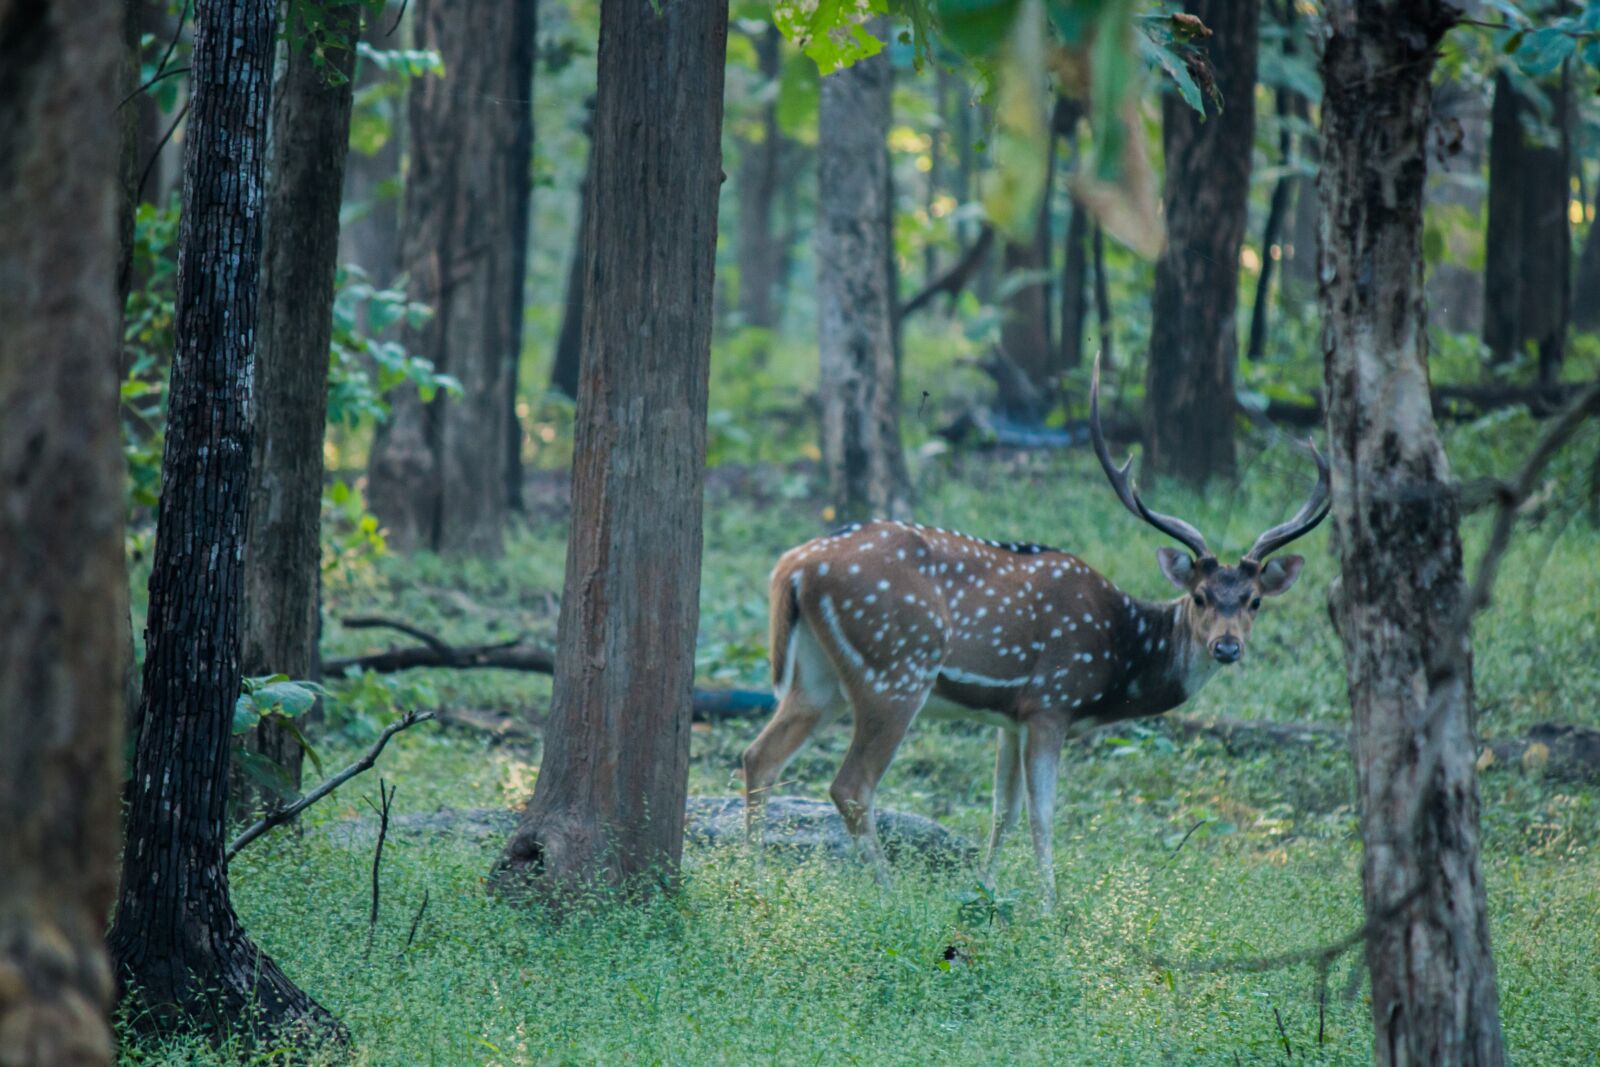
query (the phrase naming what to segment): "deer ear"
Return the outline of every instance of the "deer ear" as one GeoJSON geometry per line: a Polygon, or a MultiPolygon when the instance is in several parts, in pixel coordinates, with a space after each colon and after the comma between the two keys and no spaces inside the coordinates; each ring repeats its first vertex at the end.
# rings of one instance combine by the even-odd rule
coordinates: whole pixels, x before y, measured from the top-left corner
{"type": "Polygon", "coordinates": [[[1270,559],[1262,568],[1260,579],[1261,590],[1264,595],[1274,596],[1284,593],[1294,584],[1300,573],[1304,562],[1304,557],[1296,554],[1270,559]]]}
{"type": "Polygon", "coordinates": [[[1194,571],[1194,561],[1189,555],[1175,548],[1164,547],[1158,550],[1158,561],[1161,571],[1173,585],[1182,591],[1190,590],[1194,571]]]}

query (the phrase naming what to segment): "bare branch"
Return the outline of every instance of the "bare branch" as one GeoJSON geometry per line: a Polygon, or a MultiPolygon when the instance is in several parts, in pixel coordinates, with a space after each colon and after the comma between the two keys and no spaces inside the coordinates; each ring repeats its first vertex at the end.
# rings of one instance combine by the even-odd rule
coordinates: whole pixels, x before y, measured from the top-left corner
{"type": "Polygon", "coordinates": [[[434,713],[413,711],[385,728],[369,749],[357,760],[320,783],[313,789],[288,806],[271,811],[238,835],[225,852],[225,862],[230,862],[241,850],[272,829],[294,820],[300,813],[330,794],[353,777],[372,768],[392,736],[419,723],[434,719],[434,713]]]}

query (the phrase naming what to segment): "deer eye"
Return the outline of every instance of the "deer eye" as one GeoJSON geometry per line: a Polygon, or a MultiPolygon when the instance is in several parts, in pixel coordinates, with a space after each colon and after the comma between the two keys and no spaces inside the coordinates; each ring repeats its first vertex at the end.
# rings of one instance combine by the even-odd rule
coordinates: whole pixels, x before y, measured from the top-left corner
{"type": "Polygon", "coordinates": [[[1194,601],[1197,606],[1204,608],[1207,603],[1205,595],[1200,591],[1195,591],[1192,595],[1194,601]]]}
{"type": "Polygon", "coordinates": [[[1250,610],[1255,611],[1259,609],[1261,605],[1261,598],[1258,596],[1253,598],[1250,604],[1250,610]]]}

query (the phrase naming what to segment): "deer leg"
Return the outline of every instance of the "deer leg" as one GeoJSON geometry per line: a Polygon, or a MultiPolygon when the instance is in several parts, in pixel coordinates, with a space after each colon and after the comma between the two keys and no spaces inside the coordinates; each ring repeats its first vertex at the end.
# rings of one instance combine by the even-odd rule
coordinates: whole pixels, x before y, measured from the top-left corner
{"type": "Polygon", "coordinates": [[[1023,740],[1019,731],[998,727],[993,800],[993,817],[985,864],[986,873],[991,883],[995,879],[1001,845],[1005,836],[1017,822],[1021,808],[1021,748],[1023,740]]]}
{"type": "Polygon", "coordinates": [[[1047,915],[1053,910],[1055,895],[1055,880],[1053,858],[1053,819],[1060,754],[1064,739],[1063,729],[1055,720],[1039,715],[1029,720],[1026,727],[1023,756],[1028,793],[1030,829],[1042,888],[1043,909],[1047,915]]]}
{"type": "Polygon", "coordinates": [[[785,766],[824,718],[826,709],[820,708],[809,701],[802,690],[796,688],[784,697],[772,719],[743,754],[747,839],[757,848],[763,843],[766,799],[785,766]]]}
{"type": "Polygon", "coordinates": [[[917,712],[926,698],[926,692],[914,700],[864,699],[862,694],[851,693],[856,719],[852,740],[842,765],[830,788],[830,794],[856,844],[861,858],[870,865],[879,884],[887,889],[890,879],[876,830],[874,799],[876,789],[917,712]]]}

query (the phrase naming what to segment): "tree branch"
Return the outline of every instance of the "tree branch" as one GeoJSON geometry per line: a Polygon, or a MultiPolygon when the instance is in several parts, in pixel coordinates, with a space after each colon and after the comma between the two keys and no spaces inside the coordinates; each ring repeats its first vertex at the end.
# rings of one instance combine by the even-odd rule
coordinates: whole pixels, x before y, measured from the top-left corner
{"type": "Polygon", "coordinates": [[[385,728],[369,749],[357,760],[324,781],[290,805],[270,812],[238,835],[225,852],[225,862],[229,862],[244,848],[269,831],[293,820],[303,811],[332,793],[340,786],[357,775],[372,768],[392,736],[419,723],[434,719],[434,713],[413,711],[385,728]]]}
{"type": "Polygon", "coordinates": [[[896,318],[902,320],[924,307],[940,294],[956,297],[963,291],[988,254],[994,242],[994,229],[986,223],[972,244],[955,264],[938,277],[931,281],[908,301],[899,307],[896,318]]]}

